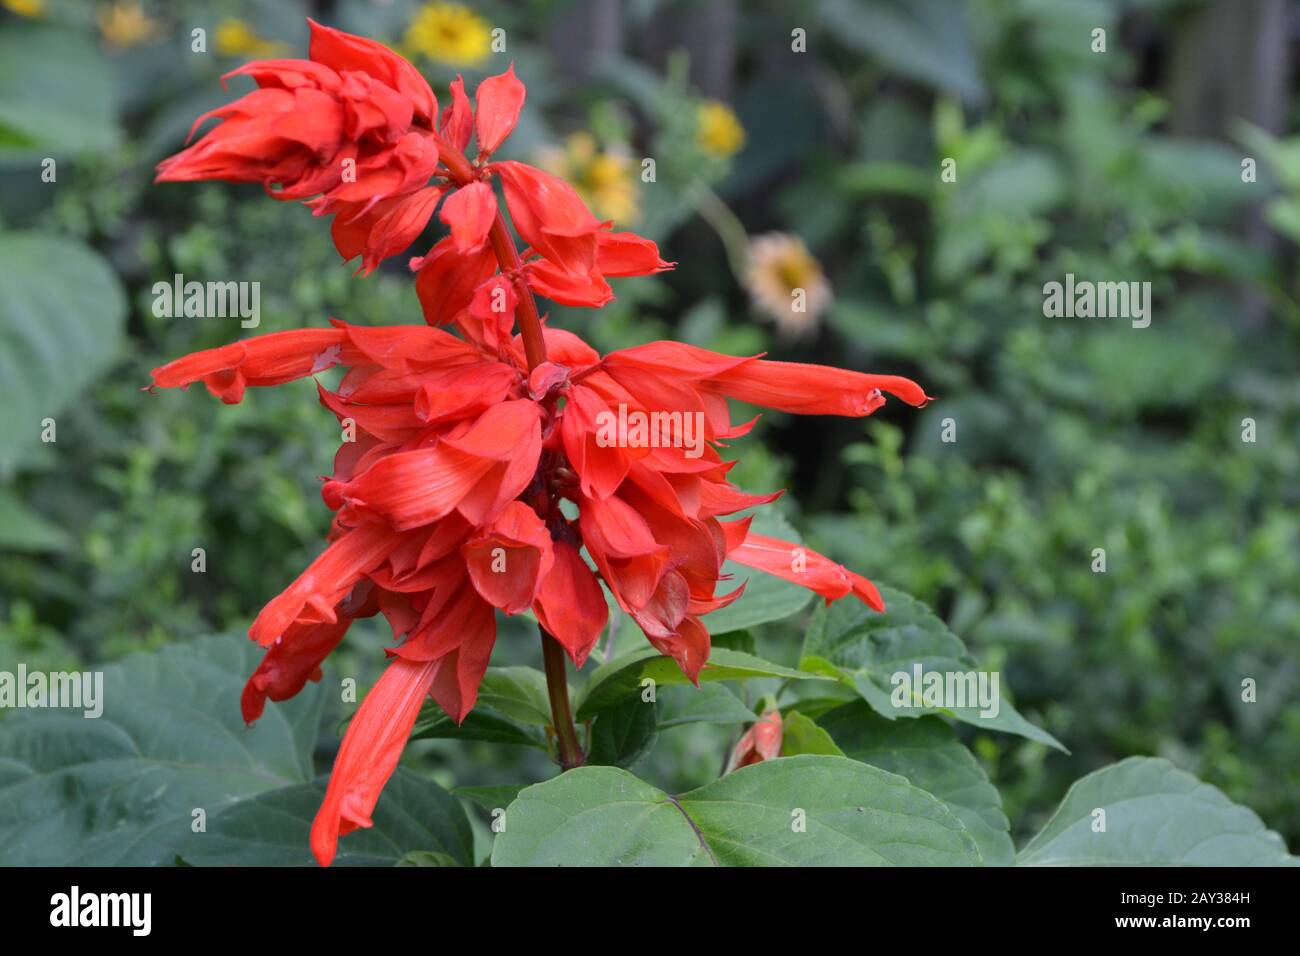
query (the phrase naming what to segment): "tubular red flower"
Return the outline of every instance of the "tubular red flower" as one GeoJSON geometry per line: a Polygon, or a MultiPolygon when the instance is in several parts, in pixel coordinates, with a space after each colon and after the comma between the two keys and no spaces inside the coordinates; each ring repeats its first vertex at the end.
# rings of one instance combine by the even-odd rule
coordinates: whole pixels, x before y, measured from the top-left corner
{"type": "Polygon", "coordinates": [[[740,546],[731,551],[728,556],[738,563],[761,570],[805,587],[824,597],[828,604],[851,593],[877,611],[884,612],[883,600],[872,582],[815,552],[794,544],[750,532],[740,546]]]}
{"type": "Polygon", "coordinates": [[[440,216],[441,220],[450,227],[454,247],[459,254],[469,254],[479,251],[487,241],[488,233],[494,221],[497,209],[496,199],[491,186],[483,182],[473,182],[457,190],[443,206],[440,216]]]}
{"type": "Polygon", "coordinates": [[[314,856],[322,866],[328,866],[336,855],[338,837],[360,827],[372,827],[371,814],[384,786],[396,767],[424,698],[429,694],[440,667],[439,661],[412,661],[396,658],[389,665],[379,680],[366,695],[348,728],[337,756],[323,802],[313,822],[310,841],[314,856]]]}
{"type": "Polygon", "coordinates": [[[522,238],[539,254],[561,269],[586,277],[596,265],[597,236],[602,225],[587,208],[578,194],[568,183],[539,169],[519,162],[507,161],[492,164],[491,170],[500,177],[515,226],[522,238]]]}
{"type": "Polygon", "coordinates": [[[512,616],[532,607],[542,581],[550,572],[554,559],[551,537],[544,524],[533,509],[519,501],[513,501],[492,521],[479,529],[460,549],[474,587],[487,602],[512,616]]]}
{"type": "Polygon", "coordinates": [[[554,563],[549,573],[542,579],[534,609],[541,626],[564,647],[577,667],[581,667],[604,629],[608,616],[608,608],[599,582],[574,545],[564,540],[556,540],[553,545],[554,563]]]}
{"type": "Polygon", "coordinates": [[[780,712],[776,709],[769,709],[744,733],[733,749],[724,773],[729,773],[739,768],[779,757],[783,740],[783,724],[780,712]]]}
{"type": "Polygon", "coordinates": [[[515,77],[513,62],[504,74],[486,78],[477,89],[475,120],[478,146],[481,158],[491,155],[511,133],[518,119],[526,98],[525,86],[515,77]]]}

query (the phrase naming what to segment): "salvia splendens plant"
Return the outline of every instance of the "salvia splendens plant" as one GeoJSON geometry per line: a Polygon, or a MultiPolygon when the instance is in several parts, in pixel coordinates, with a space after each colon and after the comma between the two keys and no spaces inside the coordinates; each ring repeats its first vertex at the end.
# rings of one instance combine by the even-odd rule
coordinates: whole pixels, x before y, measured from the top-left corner
{"type": "MultiPolygon", "coordinates": [[[[334,514],[327,548],[253,620],[249,636],[267,651],[242,694],[243,716],[252,723],[270,700],[291,698],[312,678],[356,618],[384,614],[395,638],[391,661],[350,722],[310,838],[318,862],[330,864],[340,835],[364,826],[397,763],[423,700],[430,696],[457,723],[471,712],[495,642],[495,614],[535,613],[540,625],[560,759],[566,768],[583,762],[563,682],[563,652],[581,667],[607,622],[603,584],[650,641],[694,682],[711,654],[706,615],[740,598],[744,583],[718,594],[725,558],[798,583],[831,601],[851,595],[880,611],[884,606],[872,582],[821,556],[749,530],[750,520],[722,518],[770,502],[780,494],[746,494],[729,482],[720,450],[754,425],[731,423],[727,398],[792,413],[866,416],[883,405],[885,392],[918,407],[928,400],[920,385],[901,377],[725,355],[667,340],[600,355],[574,334],[547,327],[533,296],[596,309],[614,297],[607,279],[669,270],[654,242],[598,221],[568,183],[531,165],[492,159],[517,122],[526,94],[513,69],[481,81],[473,107],[458,77],[444,109],[416,68],[381,44],[311,23],[310,59],[258,60],[231,72],[254,80],[257,89],[199,119],[221,121],[197,142],[159,164],[159,181],[216,180],[260,183],[275,200],[304,200],[317,216],[331,216],[333,244],[365,274],[415,241],[436,211],[450,233],[410,262],[425,324],[370,327],[332,320],[328,327],[273,333],[187,356],[153,370],[153,385],[171,389],[199,381],[226,403],[238,403],[247,387],[278,385],[341,365],[348,369],[335,392],[318,385],[320,401],[356,434],[339,449],[321,495],[334,514]],[[609,441],[602,430],[615,415],[693,415],[704,429],[700,448],[648,441],[609,441]]],[[[755,730],[746,763],[768,750],[755,730]]]]}

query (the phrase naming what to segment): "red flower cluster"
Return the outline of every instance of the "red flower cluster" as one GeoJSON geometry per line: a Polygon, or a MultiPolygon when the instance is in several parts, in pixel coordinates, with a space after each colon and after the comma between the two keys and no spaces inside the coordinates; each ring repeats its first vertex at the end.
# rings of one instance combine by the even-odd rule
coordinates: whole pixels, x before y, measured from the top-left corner
{"type": "Polygon", "coordinates": [[[522,163],[489,161],[514,126],[526,94],[511,70],[481,82],[472,111],[459,79],[452,87],[452,104],[438,116],[436,98],[414,68],[381,45],[312,23],[311,60],[252,63],[234,72],[252,76],[260,88],[214,114],[224,120],[203,140],[160,165],[159,178],[259,181],[278,198],[307,199],[317,213],[334,214],[333,239],[345,258],[361,254],[366,269],[415,240],[444,196],[440,217],[450,234],[413,262],[427,325],[372,328],[333,321],[330,328],[274,333],[188,356],[153,371],[156,387],[183,387],[199,380],[226,403],[239,402],[246,387],[282,384],[341,364],[348,369],[335,392],[317,384],[321,403],[356,432],[338,451],[322,497],[334,513],[328,547],[253,621],[250,636],[268,650],[242,695],[245,720],[257,719],[267,699],[285,700],[320,675],[320,666],[356,618],[384,614],[397,641],[388,669],[364,699],[344,738],[310,842],[322,865],[333,860],[339,835],[366,826],[424,699],[430,696],[458,723],[471,711],[496,638],[495,614],[530,611],[580,667],[607,623],[606,589],[653,643],[695,681],[711,650],[703,616],[739,598],[744,586],[718,594],[725,558],[801,583],[830,601],[851,594],[880,610],[880,596],[868,580],[814,553],[749,532],[749,519],[722,519],[777,497],[745,494],[730,483],[718,449],[753,426],[731,424],[727,398],[794,413],[863,416],[883,405],[883,391],[919,406],[928,400],[922,388],[904,378],[722,355],[683,344],[662,341],[601,356],[573,334],[545,327],[532,296],[596,307],[612,296],[605,277],[648,274],[666,268],[653,242],[598,222],[568,184],[522,163]],[[703,437],[699,448],[608,439],[611,416],[699,420],[703,437]],[[501,213],[504,206],[528,249],[520,256],[501,213]],[[477,139],[477,161],[463,154],[472,135],[477,139]]]}

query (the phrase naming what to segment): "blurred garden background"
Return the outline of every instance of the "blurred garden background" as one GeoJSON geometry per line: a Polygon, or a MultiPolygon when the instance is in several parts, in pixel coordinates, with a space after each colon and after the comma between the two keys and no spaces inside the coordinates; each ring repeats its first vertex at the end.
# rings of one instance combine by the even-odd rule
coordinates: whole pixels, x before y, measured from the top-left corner
{"type": "MultiPolygon", "coordinates": [[[[328,471],[339,433],[308,382],[255,392],[229,408],[202,392],[146,394],[149,369],[195,349],[338,318],[366,324],[418,324],[421,313],[402,256],[363,281],[338,259],[323,224],[299,204],[266,202],[255,186],[153,185],[153,165],[179,148],[194,117],[230,99],[218,77],[248,59],[306,55],[306,16],[389,43],[420,66],[439,96],[458,72],[470,86],[514,61],[531,103],[506,151],[575,181],[598,216],[657,239],[676,271],[617,283],[618,300],[599,312],[551,312],[604,350],[670,337],[723,351],[910,375],[939,399],[921,413],[894,403],[867,420],[763,418],[731,478],[750,491],[789,488],[779,508],[812,547],[934,606],[1027,716],[1071,750],[960,728],[1000,791],[1017,837],[1035,830],[1075,778],[1129,754],[1162,755],[1255,810],[1294,847],[1300,842],[1300,291],[1300,98],[1293,64],[1300,39],[1300,4],[1283,0],[603,0],[454,4],[391,0],[0,0],[0,669],[77,669],[210,634],[235,633],[319,551],[328,520],[316,476],[328,471]],[[1152,323],[1043,316],[1043,285],[1066,277],[1152,283],[1152,323]],[[174,276],[260,282],[261,322],[156,317],[152,287],[174,276]],[[807,291],[807,311],[790,312],[792,288],[807,291]],[[1242,702],[1244,678],[1257,682],[1257,700],[1242,702]]],[[[553,774],[539,751],[438,739],[415,746],[407,759],[437,778],[488,786],[553,774]]],[[[698,724],[667,729],[637,772],[667,787],[689,787],[715,777],[738,728],[698,724]]],[[[764,657],[795,666],[810,604],[796,616],[745,629],[764,657]]],[[[364,620],[347,637],[345,661],[364,687],[382,667],[383,624],[364,620]]],[[[532,625],[514,621],[499,639],[496,663],[536,663],[532,625]]],[[[424,253],[437,225],[409,253],[424,253]]]]}

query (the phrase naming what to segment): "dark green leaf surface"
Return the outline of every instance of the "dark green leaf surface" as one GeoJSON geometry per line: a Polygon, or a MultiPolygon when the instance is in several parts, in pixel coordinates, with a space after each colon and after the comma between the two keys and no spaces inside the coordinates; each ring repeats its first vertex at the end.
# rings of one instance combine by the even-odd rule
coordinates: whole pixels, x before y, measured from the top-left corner
{"type": "Polygon", "coordinates": [[[1289,854],[1280,836],[1269,830],[1251,809],[1234,803],[1217,788],[1204,783],[1162,758],[1133,757],[1089,774],[1074,784],[1048,823],[1020,851],[1016,864],[1039,866],[1296,866],[1300,860],[1289,854]],[[1104,831],[1098,829],[1098,810],[1105,810],[1104,831]]]}
{"type": "Polygon", "coordinates": [[[802,756],[758,763],[675,799],[622,769],[586,766],[521,791],[519,798],[506,811],[506,830],[497,836],[493,853],[494,866],[525,865],[973,865],[981,862],[977,848],[960,821],[933,797],[894,774],[840,757],[802,756]]]}

